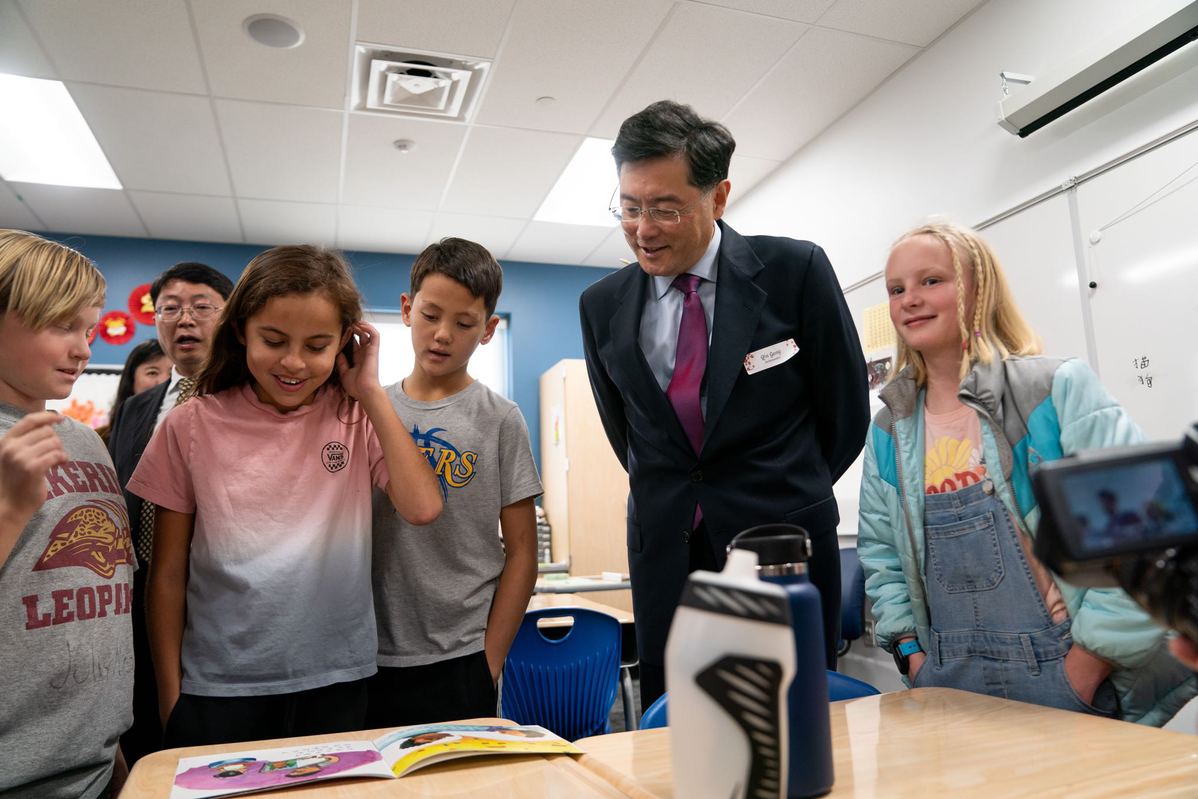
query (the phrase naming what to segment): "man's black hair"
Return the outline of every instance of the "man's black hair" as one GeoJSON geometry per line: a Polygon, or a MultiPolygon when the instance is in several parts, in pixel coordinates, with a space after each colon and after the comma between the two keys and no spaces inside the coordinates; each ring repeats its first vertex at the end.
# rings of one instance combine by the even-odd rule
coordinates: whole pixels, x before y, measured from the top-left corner
{"type": "Polygon", "coordinates": [[[179,280],[190,283],[207,285],[219,293],[226,301],[233,290],[233,283],[228,276],[205,264],[196,262],[182,262],[171,267],[162,273],[153,283],[150,290],[151,299],[155,304],[162,289],[166,284],[174,280],[179,280]]]}
{"type": "Polygon", "coordinates": [[[652,104],[623,122],[612,149],[618,171],[626,163],[633,163],[655,158],[682,155],[687,159],[689,170],[689,183],[704,191],[708,191],[727,178],[731,156],[735,149],[735,142],[729,131],[720,123],[700,117],[690,106],[663,99],[652,104]]]}

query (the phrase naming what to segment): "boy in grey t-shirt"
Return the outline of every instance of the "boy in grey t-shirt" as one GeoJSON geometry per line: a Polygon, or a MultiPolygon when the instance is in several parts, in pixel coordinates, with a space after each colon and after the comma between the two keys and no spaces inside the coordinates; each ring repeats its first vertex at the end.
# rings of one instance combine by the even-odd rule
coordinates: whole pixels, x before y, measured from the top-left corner
{"type": "Polygon", "coordinates": [[[410,293],[400,296],[404,321],[411,327],[415,361],[411,375],[387,390],[398,412],[436,472],[442,488],[445,509],[435,522],[419,527],[405,523],[383,497],[376,496],[374,506],[373,580],[379,643],[379,673],[370,680],[368,727],[398,726],[495,715],[496,684],[510,645],[522,620],[537,577],[533,499],[542,492],[520,408],[469,377],[468,361],[477,347],[490,341],[499,319],[493,314],[502,286],[502,269],[483,246],[460,239],[448,238],[423,250],[412,266],[410,293]]]}
{"type": "Polygon", "coordinates": [[[87,337],[97,323],[106,292],[104,280],[92,263],[74,250],[21,231],[0,230],[0,693],[0,796],[47,799],[101,796],[124,780],[117,739],[131,723],[133,655],[130,619],[133,558],[127,514],[110,456],[94,430],[45,409],[46,400],[66,398],[90,357],[87,337]]]}

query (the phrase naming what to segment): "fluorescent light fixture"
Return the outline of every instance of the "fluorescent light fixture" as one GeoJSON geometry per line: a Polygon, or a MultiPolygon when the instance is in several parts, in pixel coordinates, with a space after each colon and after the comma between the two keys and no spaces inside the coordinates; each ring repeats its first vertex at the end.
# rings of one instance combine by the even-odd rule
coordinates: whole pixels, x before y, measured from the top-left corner
{"type": "Polygon", "coordinates": [[[611,155],[612,139],[586,138],[534,216],[534,220],[567,224],[607,227],[614,227],[617,223],[608,210],[608,204],[618,183],[614,160],[611,155]]]}
{"type": "Polygon", "coordinates": [[[0,117],[0,176],[8,181],[92,188],[118,189],[122,187],[85,120],[62,82],[4,74],[0,74],[0,107],[5,111],[0,117]]]}

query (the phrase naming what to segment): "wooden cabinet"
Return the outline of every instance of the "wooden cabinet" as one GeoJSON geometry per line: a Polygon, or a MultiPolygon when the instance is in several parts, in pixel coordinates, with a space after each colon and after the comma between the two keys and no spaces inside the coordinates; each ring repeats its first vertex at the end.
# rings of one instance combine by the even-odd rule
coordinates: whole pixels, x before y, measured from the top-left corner
{"type": "MultiPolygon", "coordinates": [[[[612,451],[603,429],[589,384],[584,360],[566,358],[547,370],[540,378],[540,430],[542,478],[544,489],[542,503],[552,531],[552,558],[556,562],[568,561],[571,575],[595,575],[606,571],[627,573],[626,525],[627,475],[612,451]]],[[[588,598],[631,611],[630,591],[588,593],[588,598]]]]}

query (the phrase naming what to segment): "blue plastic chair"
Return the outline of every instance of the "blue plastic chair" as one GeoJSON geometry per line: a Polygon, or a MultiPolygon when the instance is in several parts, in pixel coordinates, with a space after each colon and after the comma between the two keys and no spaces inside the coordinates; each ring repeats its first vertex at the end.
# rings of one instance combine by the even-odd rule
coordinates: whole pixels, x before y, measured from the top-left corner
{"type": "MultiPolygon", "coordinates": [[[[873,686],[863,681],[834,672],[827,671],[830,701],[839,701],[867,696],[877,695],[881,693],[873,686]]],[[[641,717],[640,729],[652,729],[668,726],[668,692],[654,701],[641,717]]]]}
{"type": "Polygon", "coordinates": [[[840,657],[848,652],[852,642],[863,635],[865,627],[865,607],[864,572],[855,548],[840,549],[841,593],[841,637],[837,653],[840,657]]]}
{"type": "Polygon", "coordinates": [[[583,608],[557,607],[527,612],[508,655],[503,674],[501,705],[503,716],[520,724],[539,724],[568,740],[609,732],[608,720],[618,687],[621,658],[621,632],[619,623],[613,616],[583,608]],[[564,631],[561,636],[548,636],[537,626],[540,618],[573,618],[571,627],[549,628],[554,633],[564,631]]]}
{"type": "Polygon", "coordinates": [[[836,672],[828,671],[827,676],[830,701],[839,701],[877,695],[881,692],[870,684],[858,679],[836,672]]]}

